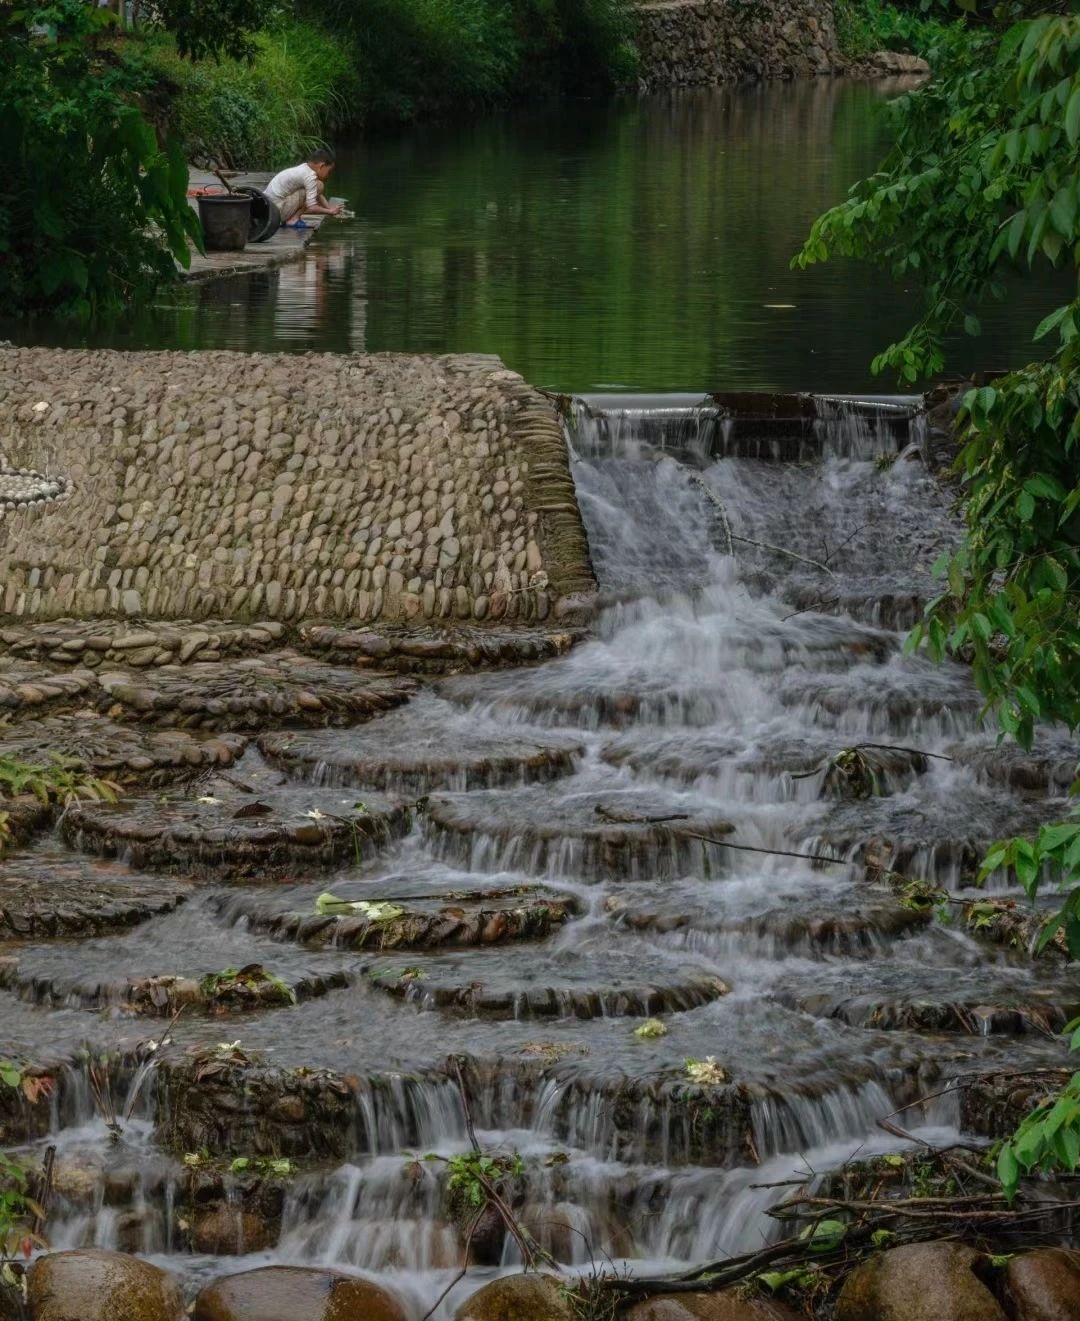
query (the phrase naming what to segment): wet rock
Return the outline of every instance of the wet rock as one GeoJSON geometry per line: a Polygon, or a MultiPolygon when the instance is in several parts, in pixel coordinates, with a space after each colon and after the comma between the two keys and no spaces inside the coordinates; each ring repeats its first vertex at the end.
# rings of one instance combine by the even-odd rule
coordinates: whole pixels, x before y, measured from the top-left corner
{"type": "Polygon", "coordinates": [[[798,1321],[797,1315],[789,1306],[764,1297],[745,1297],[732,1290],[655,1297],[636,1304],[625,1313],[626,1321],[798,1321]]]}
{"type": "Polygon", "coordinates": [[[98,673],[95,700],[97,707],[115,717],[186,729],[235,730],[263,726],[269,716],[315,726],[354,723],[409,700],[416,686],[406,678],[339,668],[285,650],[233,662],[200,660],[184,666],[164,665],[148,673],[114,670],[98,673]]]}
{"type": "Polygon", "coordinates": [[[949,1243],[932,1242],[902,1246],[875,1255],[854,1269],[845,1282],[836,1303],[836,1321],[1005,1321],[1005,1313],[985,1284],[977,1277],[976,1268],[985,1258],[967,1246],[949,1243]]]}
{"type": "Polygon", "coordinates": [[[191,1230],[191,1243],[194,1251],[214,1256],[237,1255],[264,1251],[273,1245],[275,1237],[271,1228],[259,1214],[226,1203],[196,1217],[191,1230]]]}
{"type": "Polygon", "coordinates": [[[401,1304],[386,1290],[372,1282],[336,1271],[282,1266],[270,1266],[218,1279],[201,1290],[194,1302],[193,1321],[407,1321],[407,1315],[401,1304]]]}
{"type": "Polygon", "coordinates": [[[335,786],[353,785],[418,796],[440,789],[471,790],[548,780],[571,773],[583,748],[570,738],[531,732],[519,733],[471,719],[464,723],[454,708],[429,696],[422,696],[405,708],[370,723],[359,741],[354,734],[277,732],[262,736],[258,748],[269,760],[306,779],[335,786]]]}
{"type": "Polygon", "coordinates": [[[279,786],[280,775],[257,765],[246,772],[239,786],[236,777],[211,779],[200,785],[200,792],[175,793],[155,799],[126,799],[116,803],[85,803],[70,808],[62,821],[63,836],[76,847],[110,856],[121,852],[135,865],[199,870],[221,877],[263,877],[310,866],[317,868],[368,853],[407,832],[412,816],[406,803],[376,794],[344,794],[300,786],[279,786]]]}
{"type": "Polygon", "coordinates": [[[554,1276],[540,1274],[521,1274],[504,1277],[487,1284],[471,1296],[456,1312],[454,1321],[573,1321],[577,1314],[562,1292],[563,1286],[554,1276]]]}
{"type": "Polygon", "coordinates": [[[1024,1253],[1009,1260],[1006,1275],[1006,1285],[1015,1310],[1016,1321],[1078,1321],[1080,1317],[1080,1252],[1060,1247],[1050,1247],[1024,1253]]]}
{"type": "Polygon", "coordinates": [[[54,1253],[39,1258],[30,1269],[28,1280],[28,1297],[34,1321],[183,1321],[186,1316],[182,1292],[174,1277],[148,1262],[119,1253],[87,1249],[54,1253]]]}
{"type": "Polygon", "coordinates": [[[495,969],[467,956],[443,955],[430,957],[415,965],[404,968],[400,962],[380,961],[365,966],[363,971],[375,987],[428,1008],[501,1018],[574,1017],[581,1019],[647,1015],[696,1007],[720,998],[729,990],[723,980],[703,969],[677,967],[647,960],[647,956],[592,952],[577,968],[542,956],[533,959],[527,972],[514,964],[495,969]]]}
{"type": "Polygon", "coordinates": [[[167,1150],[182,1153],[206,1149],[225,1156],[256,1156],[342,1160],[355,1151],[354,1117],[356,1083],[328,1070],[275,1069],[232,1059],[212,1049],[182,1060],[166,1061],[158,1067],[155,1097],[158,1142],[167,1150]]]}
{"type": "Polygon", "coordinates": [[[76,858],[55,848],[45,847],[6,858],[0,877],[0,935],[28,939],[90,935],[131,926],[175,909],[189,897],[192,887],[182,881],[143,875],[121,863],[76,858]]]}
{"type": "Polygon", "coordinates": [[[535,874],[549,872],[615,880],[645,879],[666,880],[679,874],[721,875],[727,866],[722,841],[734,828],[730,823],[703,811],[688,810],[684,802],[667,803],[659,794],[577,794],[569,803],[546,785],[511,791],[480,791],[466,795],[439,795],[430,799],[424,830],[439,855],[479,870],[520,870],[535,874]]]}
{"type": "Polygon", "coordinates": [[[1071,1070],[1033,1069],[1029,1074],[994,1071],[964,1078],[962,1087],[958,1088],[960,1099],[960,1121],[963,1129],[984,1137],[1001,1138],[1011,1136],[1022,1121],[1030,1112],[1064,1087],[1071,1075],[1071,1070]]]}
{"type": "Polygon", "coordinates": [[[211,768],[229,767],[242,753],[248,740],[240,735],[226,733],[215,737],[174,730],[163,731],[126,727],[108,719],[84,712],[77,715],[57,715],[13,727],[0,734],[0,755],[35,763],[47,763],[54,755],[64,757],[72,767],[121,785],[153,786],[197,775],[211,768]]]}
{"type": "Polygon", "coordinates": [[[266,911],[265,901],[224,894],[209,901],[233,920],[243,916],[253,929],[268,931],[276,939],[291,940],[313,947],[330,946],[378,951],[501,944],[509,941],[539,939],[553,933],[579,911],[580,904],[573,897],[548,893],[536,887],[520,887],[513,891],[474,891],[433,897],[433,903],[412,902],[406,907],[373,897],[373,901],[400,910],[397,916],[365,916],[360,910],[353,915],[266,911]]]}

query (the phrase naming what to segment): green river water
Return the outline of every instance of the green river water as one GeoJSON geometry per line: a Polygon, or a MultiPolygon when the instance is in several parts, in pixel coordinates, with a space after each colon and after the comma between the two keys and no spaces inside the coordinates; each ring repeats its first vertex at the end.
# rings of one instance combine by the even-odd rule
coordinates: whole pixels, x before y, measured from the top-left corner
{"type": "MultiPolygon", "coordinates": [[[[788,265],[814,217],[878,162],[888,141],[884,107],[896,86],[819,79],[562,105],[416,129],[343,147],[330,192],[348,197],[358,219],[325,225],[306,258],[287,268],[170,291],[147,315],[91,333],[53,324],[0,330],[20,342],[152,348],[496,353],[533,383],[556,390],[870,389],[869,359],[910,322],[915,300],[871,269],[841,262],[798,273],[788,265]]],[[[1022,285],[1007,305],[987,308],[982,339],[958,343],[953,368],[1008,366],[1029,359],[1031,326],[1054,303],[1052,288],[1022,285]]]]}

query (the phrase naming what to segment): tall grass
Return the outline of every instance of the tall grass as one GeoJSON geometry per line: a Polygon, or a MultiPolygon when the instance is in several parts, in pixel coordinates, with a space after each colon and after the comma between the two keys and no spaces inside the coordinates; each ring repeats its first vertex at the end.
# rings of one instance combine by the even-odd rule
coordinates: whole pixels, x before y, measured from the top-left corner
{"type": "Polygon", "coordinates": [[[140,56],[171,92],[171,122],[183,141],[189,159],[200,161],[214,159],[231,166],[252,169],[272,169],[291,162],[358,116],[359,84],[355,61],[349,47],[310,22],[290,22],[258,37],[258,51],[251,65],[227,59],[190,62],[178,56],[170,39],[158,36],[147,38],[140,56]]]}

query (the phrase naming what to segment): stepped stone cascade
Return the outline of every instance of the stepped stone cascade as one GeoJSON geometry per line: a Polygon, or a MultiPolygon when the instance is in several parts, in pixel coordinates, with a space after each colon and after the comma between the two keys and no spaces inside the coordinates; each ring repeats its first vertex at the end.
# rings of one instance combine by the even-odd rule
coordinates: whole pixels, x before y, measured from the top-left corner
{"type": "MultiPolygon", "coordinates": [[[[1056,947],[1037,961],[1013,876],[971,890],[977,859],[1000,834],[1059,818],[1079,749],[1057,730],[1039,730],[1030,753],[996,745],[966,670],[902,652],[903,617],[937,592],[930,565],[959,535],[950,497],[921,459],[926,433],[916,401],[808,397],[592,398],[567,404],[558,489],[533,504],[539,459],[513,418],[557,414],[489,360],[254,359],[231,394],[178,362],[171,384],[150,386],[150,357],[127,359],[132,396],[106,408],[120,357],[106,354],[105,390],[82,367],[38,413],[46,377],[19,386],[25,441],[42,471],[66,455],[70,512],[83,489],[117,506],[58,541],[45,582],[48,507],[5,513],[1,552],[17,576],[23,620],[0,630],[0,755],[62,753],[72,771],[106,777],[114,788],[99,800],[7,802],[10,854],[0,864],[0,1055],[24,1069],[22,1088],[0,1087],[0,1143],[38,1160],[54,1146],[51,1255],[31,1268],[93,1289],[131,1257],[161,1309],[201,1319],[359,1315],[400,1320],[564,1314],[564,1284],[612,1264],[620,1273],[676,1274],[803,1228],[768,1216],[801,1180],[820,1188],[894,1169],[914,1147],[878,1124],[900,1109],[918,1150],[998,1137],[1070,1072],[1060,1029],[1080,1008],[1080,974],[1056,947]],[[361,461],[388,474],[420,424],[394,393],[406,377],[458,414],[439,451],[452,466],[485,444],[542,558],[511,573],[497,627],[470,608],[456,622],[423,613],[424,589],[385,591],[374,618],[374,563],[335,574],[359,528],[356,496],[343,497],[341,522],[320,519],[361,461]],[[177,543],[191,548],[214,523],[209,501],[226,499],[236,516],[223,549],[254,548],[259,527],[284,540],[265,563],[282,587],[279,616],[247,614],[247,584],[211,569],[197,620],[162,519],[169,454],[189,453],[193,481],[164,503],[194,510],[177,543]],[[522,1274],[518,1247],[498,1217],[478,1217],[454,1174],[475,1137],[497,1173],[500,1196],[566,1275],[561,1284],[522,1274]],[[304,473],[309,455],[346,454],[301,496],[256,505],[241,489],[262,414],[314,411],[262,445],[268,472],[304,473]],[[200,476],[206,443],[189,452],[179,397],[213,399],[232,468],[200,476]],[[65,599],[105,614],[63,620],[54,605],[65,554],[88,554],[65,599]],[[331,574],[302,600],[293,567],[328,546],[331,574]],[[589,632],[555,616],[598,590],[589,632]],[[76,420],[98,430],[101,451],[72,448],[76,420]],[[337,390],[316,407],[307,384],[325,370],[337,390]],[[418,595],[415,630],[386,603],[418,595]],[[124,592],[158,617],[125,620],[124,592]],[[154,445],[155,464],[121,456],[154,445]],[[368,592],[371,618],[347,617],[368,592]]],[[[792,1315],[786,1302],[693,1293],[637,1305],[640,1316],[792,1315]]],[[[852,1317],[885,1311],[913,1270],[899,1257],[851,1284],[844,1305],[852,1317]]],[[[1046,1289],[1076,1272],[1070,1258],[1009,1267],[1010,1289],[1046,1289]]],[[[982,1297],[965,1249],[935,1258],[962,1297],[982,1297]]],[[[484,589],[485,524],[472,525],[469,553],[484,589]]]]}

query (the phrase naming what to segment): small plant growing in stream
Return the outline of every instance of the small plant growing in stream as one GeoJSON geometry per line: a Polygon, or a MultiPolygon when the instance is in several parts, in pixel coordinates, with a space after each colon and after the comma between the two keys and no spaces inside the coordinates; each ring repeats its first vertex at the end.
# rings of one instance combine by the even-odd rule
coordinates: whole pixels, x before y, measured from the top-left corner
{"type": "Polygon", "coordinates": [[[0,797],[9,798],[30,794],[43,804],[66,806],[83,798],[100,801],[116,801],[120,792],[119,786],[112,782],[87,773],[79,760],[53,755],[47,763],[30,763],[9,757],[0,757],[0,797]]]}
{"type": "Polygon", "coordinates": [[[268,972],[260,964],[253,964],[240,968],[229,968],[204,976],[199,985],[200,993],[211,1002],[237,1001],[241,1003],[256,1001],[261,1004],[292,1004],[297,999],[294,990],[278,977],[268,972]]]}
{"type": "Polygon", "coordinates": [[[524,1175],[525,1165],[520,1155],[516,1150],[506,1155],[492,1155],[471,1151],[450,1157],[446,1162],[448,1172],[447,1191],[453,1206],[475,1211],[482,1206],[488,1197],[486,1185],[497,1186],[506,1178],[516,1178],[524,1175]]]}
{"type": "MultiPolygon", "coordinates": [[[[27,1222],[31,1216],[44,1221],[44,1211],[28,1194],[29,1176],[25,1167],[0,1151],[0,1264],[20,1252],[25,1256],[29,1256],[34,1246],[47,1246],[41,1238],[29,1229],[27,1222]]],[[[0,1088],[25,1092],[24,1072],[11,1061],[0,1059],[0,1088]]],[[[0,1279],[9,1284],[18,1284],[16,1280],[10,1278],[6,1266],[0,1266],[0,1279]]]]}
{"type": "Polygon", "coordinates": [[[719,1085],[727,1082],[727,1076],[724,1070],[717,1062],[714,1056],[708,1056],[701,1060],[689,1058],[685,1061],[685,1071],[691,1082],[701,1085],[719,1085]]]}
{"type": "Polygon", "coordinates": [[[319,915],[361,916],[370,922],[377,924],[392,921],[404,915],[405,909],[400,905],[387,901],[349,901],[338,898],[327,891],[317,897],[315,904],[315,912],[319,915]]]}
{"type": "MultiPolygon", "coordinates": [[[[997,1158],[997,1173],[1006,1197],[1011,1202],[1017,1194],[1021,1177],[1039,1172],[1049,1172],[1059,1169],[1071,1172],[1080,1164],[1080,1073],[1076,1073],[1059,1093],[1040,1104],[1023,1120],[1012,1136],[1001,1145],[997,1158]]],[[[1080,1036],[1080,1018],[1068,1025],[1074,1049],[1080,1036]]]]}
{"type": "Polygon", "coordinates": [[[229,1165],[229,1172],[233,1174],[249,1173],[263,1177],[288,1178],[297,1172],[297,1165],[287,1158],[270,1158],[241,1156],[232,1160],[229,1165]]]}
{"type": "Polygon", "coordinates": [[[654,1018],[647,1020],[634,1029],[634,1035],[641,1039],[649,1040],[663,1037],[668,1034],[669,1029],[663,1022],[654,1018]]]}

